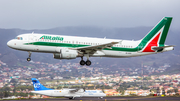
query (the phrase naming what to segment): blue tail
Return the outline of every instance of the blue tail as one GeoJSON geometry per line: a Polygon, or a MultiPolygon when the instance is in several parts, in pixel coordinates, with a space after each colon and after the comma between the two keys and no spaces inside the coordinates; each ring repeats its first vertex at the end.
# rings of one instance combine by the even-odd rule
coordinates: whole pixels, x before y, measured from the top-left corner
{"type": "Polygon", "coordinates": [[[44,90],[52,90],[54,89],[47,88],[42,85],[39,81],[39,80],[35,78],[31,78],[32,82],[33,82],[33,86],[35,91],[44,90]]]}

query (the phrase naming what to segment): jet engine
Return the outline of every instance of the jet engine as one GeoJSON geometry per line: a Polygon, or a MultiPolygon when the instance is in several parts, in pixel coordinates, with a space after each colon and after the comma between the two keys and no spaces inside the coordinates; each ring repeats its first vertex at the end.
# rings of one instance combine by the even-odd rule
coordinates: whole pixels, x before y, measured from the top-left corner
{"type": "Polygon", "coordinates": [[[60,52],[58,53],[54,53],[53,57],[56,59],[75,59],[78,55],[77,51],[76,50],[64,49],[60,49],[60,52]]]}

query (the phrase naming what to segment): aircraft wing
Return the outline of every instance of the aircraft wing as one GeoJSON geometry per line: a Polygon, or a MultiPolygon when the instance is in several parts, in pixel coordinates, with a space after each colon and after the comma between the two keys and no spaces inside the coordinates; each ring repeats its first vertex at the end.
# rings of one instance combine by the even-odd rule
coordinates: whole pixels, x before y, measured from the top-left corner
{"type": "MultiPolygon", "coordinates": [[[[78,88],[76,89],[69,89],[69,92],[72,93],[78,92],[80,89],[78,88]]],[[[84,90],[83,89],[83,91],[84,91],[84,90]]]]}
{"type": "Polygon", "coordinates": [[[115,44],[120,43],[118,42],[111,42],[109,43],[103,44],[91,46],[82,47],[74,48],[72,49],[81,50],[101,50],[105,48],[107,48],[111,49],[111,47],[115,44]]]}
{"type": "Polygon", "coordinates": [[[74,93],[78,91],[78,89],[69,89],[70,94],[71,93],[74,93]]]}
{"type": "Polygon", "coordinates": [[[153,50],[161,51],[165,48],[171,47],[175,47],[175,45],[169,45],[169,46],[157,47],[152,47],[153,50]]]}

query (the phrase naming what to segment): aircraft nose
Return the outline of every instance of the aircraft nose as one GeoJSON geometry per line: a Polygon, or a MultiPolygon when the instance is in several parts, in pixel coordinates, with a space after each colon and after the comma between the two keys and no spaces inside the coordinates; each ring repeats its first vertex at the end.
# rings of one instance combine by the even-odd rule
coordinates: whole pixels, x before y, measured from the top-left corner
{"type": "Polygon", "coordinates": [[[7,46],[11,48],[13,45],[13,44],[12,40],[11,40],[7,42],[7,46]]]}
{"type": "Polygon", "coordinates": [[[9,47],[11,43],[11,40],[7,42],[7,46],[9,47]]]}

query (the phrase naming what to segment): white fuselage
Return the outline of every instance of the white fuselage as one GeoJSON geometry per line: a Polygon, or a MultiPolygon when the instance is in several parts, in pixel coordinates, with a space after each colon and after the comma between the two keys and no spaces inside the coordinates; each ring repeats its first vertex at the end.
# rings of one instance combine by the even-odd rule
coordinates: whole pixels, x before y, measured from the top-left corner
{"type": "MultiPolygon", "coordinates": [[[[120,40],[114,39],[93,38],[85,37],[68,36],[60,35],[39,34],[23,34],[18,36],[16,37],[18,38],[10,40],[7,44],[10,47],[14,49],[25,51],[37,52],[52,53],[59,53],[59,49],[70,49],[78,47],[88,46],[92,46],[104,44],[112,42],[120,42],[117,44],[113,45],[112,49],[105,49],[99,50],[89,56],[94,57],[120,57],[118,58],[125,57],[143,56],[142,55],[154,54],[158,52],[143,52],[140,50],[138,50],[138,45],[139,45],[141,40],[137,41],[120,40]],[[42,39],[40,38],[43,36],[51,36],[50,40],[46,38],[42,39]],[[131,49],[135,49],[136,47],[136,51],[131,49]]],[[[169,47],[160,52],[169,51],[173,49],[173,48],[174,47],[169,47]]]]}
{"type": "Polygon", "coordinates": [[[67,98],[76,97],[105,97],[106,95],[106,94],[99,90],[85,90],[87,91],[80,90],[76,92],[70,92],[70,90],[68,89],[64,89],[60,90],[47,90],[35,91],[31,91],[31,93],[39,94],[48,96],[57,97],[69,97],[67,98]]]}

